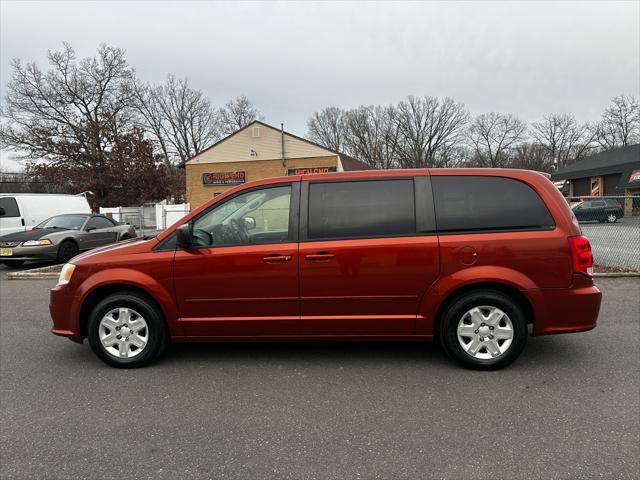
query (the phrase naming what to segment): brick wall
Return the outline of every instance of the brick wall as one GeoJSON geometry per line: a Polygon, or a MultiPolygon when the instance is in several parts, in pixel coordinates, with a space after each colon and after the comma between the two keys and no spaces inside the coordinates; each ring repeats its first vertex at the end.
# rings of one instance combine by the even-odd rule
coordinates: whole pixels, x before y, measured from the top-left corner
{"type": "Polygon", "coordinates": [[[286,166],[282,166],[282,160],[263,160],[217,163],[186,164],[186,192],[187,200],[193,210],[214,197],[214,194],[223,192],[235,186],[216,185],[208,186],[202,184],[202,174],[206,172],[229,172],[242,170],[246,171],[246,182],[275,177],[286,176],[288,168],[323,166],[337,166],[337,155],[318,157],[289,159],[285,161],[286,166]]]}

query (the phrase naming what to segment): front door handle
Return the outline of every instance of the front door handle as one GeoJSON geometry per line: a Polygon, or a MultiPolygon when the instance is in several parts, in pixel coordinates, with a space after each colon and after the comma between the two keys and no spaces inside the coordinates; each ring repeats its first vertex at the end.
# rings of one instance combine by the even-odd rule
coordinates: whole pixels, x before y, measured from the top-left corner
{"type": "Polygon", "coordinates": [[[288,262],[293,258],[289,255],[271,254],[263,258],[264,263],[283,263],[288,262]]]}
{"type": "Polygon", "coordinates": [[[318,253],[316,254],[311,254],[305,255],[305,259],[311,261],[327,261],[335,258],[335,255],[330,253],[318,253]]]}

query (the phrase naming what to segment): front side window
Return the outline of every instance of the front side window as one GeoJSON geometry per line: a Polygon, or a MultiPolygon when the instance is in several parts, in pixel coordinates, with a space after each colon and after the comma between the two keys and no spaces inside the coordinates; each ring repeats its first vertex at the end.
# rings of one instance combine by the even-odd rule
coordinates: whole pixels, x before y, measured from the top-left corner
{"type": "Polygon", "coordinates": [[[469,232],[549,229],[555,226],[554,220],[539,195],[528,185],[517,180],[500,177],[478,176],[431,176],[436,212],[437,230],[443,233],[469,232]]]}
{"type": "Polygon", "coordinates": [[[20,212],[15,198],[9,197],[0,197],[0,217],[9,218],[20,217],[20,212]]]}
{"type": "Polygon", "coordinates": [[[108,219],[104,217],[93,217],[87,222],[86,229],[98,229],[113,228],[114,224],[108,219]]]}
{"type": "Polygon", "coordinates": [[[390,236],[414,234],[416,230],[414,184],[413,179],[401,179],[397,180],[375,180],[313,183],[309,185],[308,236],[311,239],[348,238],[390,236]]]}
{"type": "Polygon", "coordinates": [[[52,217],[40,223],[36,228],[49,229],[61,229],[80,230],[80,229],[86,220],[88,216],[76,215],[65,215],[59,216],[52,217]]]}
{"type": "Polygon", "coordinates": [[[289,216],[291,197],[291,185],[268,188],[253,191],[239,195],[215,207],[194,221],[192,229],[193,241],[193,246],[213,246],[258,244],[287,242],[290,238],[289,216]]]}

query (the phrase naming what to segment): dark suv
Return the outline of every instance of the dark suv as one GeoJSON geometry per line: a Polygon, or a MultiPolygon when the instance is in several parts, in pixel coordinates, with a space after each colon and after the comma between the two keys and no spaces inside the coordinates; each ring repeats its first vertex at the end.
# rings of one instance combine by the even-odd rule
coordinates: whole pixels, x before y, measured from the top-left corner
{"type": "Polygon", "coordinates": [[[579,221],[594,221],[614,223],[620,218],[624,217],[624,211],[623,207],[619,201],[613,198],[603,198],[603,199],[584,201],[573,206],[572,210],[574,214],[579,221]]]}

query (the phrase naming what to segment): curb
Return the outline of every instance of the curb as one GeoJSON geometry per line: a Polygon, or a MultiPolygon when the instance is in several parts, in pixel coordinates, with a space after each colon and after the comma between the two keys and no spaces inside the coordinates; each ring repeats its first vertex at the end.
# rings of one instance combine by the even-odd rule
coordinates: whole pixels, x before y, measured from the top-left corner
{"type": "Polygon", "coordinates": [[[640,277],[640,272],[615,272],[611,273],[594,273],[593,276],[595,278],[607,278],[628,277],[632,277],[630,278],[636,277],[636,278],[640,277]]]}
{"type": "Polygon", "coordinates": [[[50,266],[37,268],[18,272],[10,272],[6,274],[6,278],[9,280],[42,279],[57,279],[62,268],[62,265],[56,265],[50,266]]]}

